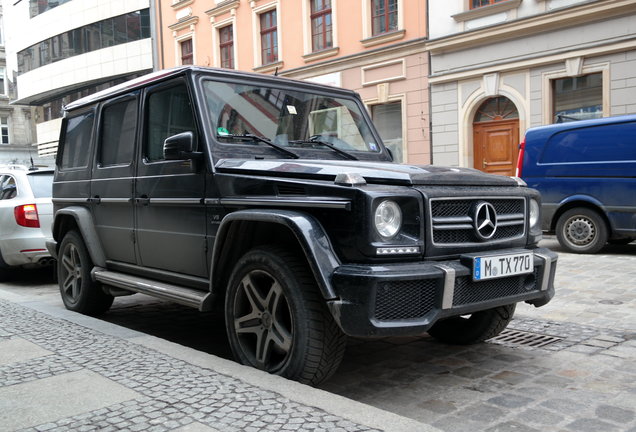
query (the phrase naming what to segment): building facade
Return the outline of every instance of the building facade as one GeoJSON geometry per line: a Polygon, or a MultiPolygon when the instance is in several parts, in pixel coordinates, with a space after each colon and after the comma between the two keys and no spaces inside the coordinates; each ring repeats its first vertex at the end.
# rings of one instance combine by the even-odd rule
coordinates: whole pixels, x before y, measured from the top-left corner
{"type": "Polygon", "coordinates": [[[33,147],[35,140],[34,111],[32,107],[9,104],[16,97],[15,90],[8,79],[6,58],[4,22],[1,4],[0,7],[0,165],[13,164],[30,165],[32,157],[34,162],[40,164],[47,161],[41,161],[37,156],[37,148],[33,147]]]}
{"type": "Polygon", "coordinates": [[[52,155],[56,152],[63,106],[79,98],[153,70],[153,45],[151,39],[151,0],[32,0],[14,1],[4,0],[5,34],[9,51],[7,55],[7,69],[10,85],[17,89],[17,103],[36,106],[35,114],[38,150],[41,156],[52,155]]]}
{"type": "Polygon", "coordinates": [[[189,64],[228,68],[313,81],[355,90],[361,94],[383,139],[392,151],[396,160],[419,164],[430,163],[429,103],[427,77],[429,72],[428,57],[425,51],[426,35],[426,2],[422,0],[227,0],[220,1],[200,0],[160,0],[157,17],[160,69],[189,64]]]}
{"type": "Polygon", "coordinates": [[[429,0],[430,41],[427,46],[431,56],[431,71],[432,159],[435,164],[474,167],[484,171],[509,175],[514,174],[519,142],[528,127],[575,120],[636,113],[636,0],[429,0]]]}

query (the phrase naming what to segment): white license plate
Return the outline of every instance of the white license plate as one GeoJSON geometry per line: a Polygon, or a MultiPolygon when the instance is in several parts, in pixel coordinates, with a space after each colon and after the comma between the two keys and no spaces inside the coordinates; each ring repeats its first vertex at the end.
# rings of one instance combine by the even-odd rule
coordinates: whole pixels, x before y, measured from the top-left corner
{"type": "Polygon", "coordinates": [[[513,254],[478,257],[473,258],[473,280],[475,281],[505,277],[524,274],[532,273],[534,268],[533,258],[534,254],[531,252],[513,254]]]}

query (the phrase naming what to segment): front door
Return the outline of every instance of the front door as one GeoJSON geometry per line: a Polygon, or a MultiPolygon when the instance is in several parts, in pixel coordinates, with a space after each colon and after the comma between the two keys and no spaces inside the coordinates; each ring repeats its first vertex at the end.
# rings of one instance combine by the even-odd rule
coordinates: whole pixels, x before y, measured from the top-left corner
{"type": "Polygon", "coordinates": [[[514,175],[519,148],[519,126],[518,113],[511,101],[504,97],[498,97],[487,100],[480,108],[477,113],[473,124],[474,162],[474,167],[488,173],[510,176],[514,175]]]}

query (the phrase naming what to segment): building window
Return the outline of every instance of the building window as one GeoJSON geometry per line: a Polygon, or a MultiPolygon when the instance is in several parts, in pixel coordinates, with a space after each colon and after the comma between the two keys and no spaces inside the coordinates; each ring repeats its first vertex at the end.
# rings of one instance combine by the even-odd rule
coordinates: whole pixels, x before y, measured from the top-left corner
{"type": "Polygon", "coordinates": [[[1,144],[9,144],[9,121],[8,117],[3,116],[1,117],[0,118],[0,134],[1,144]]]}
{"type": "Polygon", "coordinates": [[[71,0],[29,0],[30,12],[30,17],[32,18],[51,9],[52,9],[67,2],[71,0]]]}
{"type": "Polygon", "coordinates": [[[553,122],[558,123],[578,120],[600,118],[603,116],[603,96],[602,91],[603,83],[602,72],[582,76],[561,78],[552,80],[553,110],[553,122]]]}
{"type": "Polygon", "coordinates": [[[372,15],[372,30],[374,36],[392,31],[397,30],[398,26],[398,0],[373,0],[372,15]]]}
{"type": "Polygon", "coordinates": [[[221,67],[225,68],[234,69],[234,57],[233,52],[234,48],[233,41],[233,25],[229,25],[219,29],[219,37],[220,41],[219,45],[220,51],[221,67]]]}
{"type": "Polygon", "coordinates": [[[18,73],[22,74],[60,60],[83,54],[103,48],[124,43],[131,42],[150,37],[150,25],[149,10],[146,9],[110,18],[83,26],[49,38],[18,52],[18,73]]]}
{"type": "Polygon", "coordinates": [[[402,103],[399,101],[381,104],[371,106],[372,119],[382,139],[385,146],[391,150],[395,162],[404,162],[403,140],[402,133],[402,103]]]}
{"type": "Polygon", "coordinates": [[[192,39],[188,39],[181,42],[180,41],[181,59],[181,65],[193,65],[193,46],[192,39]]]}
{"type": "Polygon", "coordinates": [[[331,0],[311,0],[311,21],[312,43],[312,51],[314,52],[330,48],[333,46],[332,32],[332,15],[331,0]]]}
{"type": "Polygon", "coordinates": [[[7,89],[5,83],[6,82],[5,75],[5,69],[4,67],[0,67],[0,96],[7,95],[7,89]]]}
{"type": "Polygon", "coordinates": [[[261,58],[262,64],[270,64],[278,61],[278,46],[277,41],[278,37],[277,32],[277,20],[276,9],[260,14],[260,24],[261,46],[261,58]]]}
{"type": "Polygon", "coordinates": [[[470,1],[471,9],[474,9],[491,5],[503,2],[508,0],[472,0],[470,1]]]}

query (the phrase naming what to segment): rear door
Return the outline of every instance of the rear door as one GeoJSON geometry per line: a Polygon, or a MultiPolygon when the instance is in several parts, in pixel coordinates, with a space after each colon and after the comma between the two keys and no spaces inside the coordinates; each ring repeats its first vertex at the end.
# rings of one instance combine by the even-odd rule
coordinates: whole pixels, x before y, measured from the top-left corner
{"type": "Polygon", "coordinates": [[[136,228],[137,246],[141,265],[147,267],[194,276],[208,277],[208,267],[206,255],[205,170],[197,162],[190,160],[165,160],[163,156],[163,145],[166,138],[190,130],[198,137],[192,100],[185,79],[179,78],[147,89],[144,96],[142,145],[138,163],[135,190],[136,228]]]}
{"type": "Polygon", "coordinates": [[[135,144],[137,133],[139,92],[134,92],[109,101],[101,106],[99,117],[99,127],[97,133],[97,154],[95,158],[91,183],[91,201],[96,229],[101,241],[107,260],[133,264],[137,262],[134,242],[133,183],[135,144]]]}

